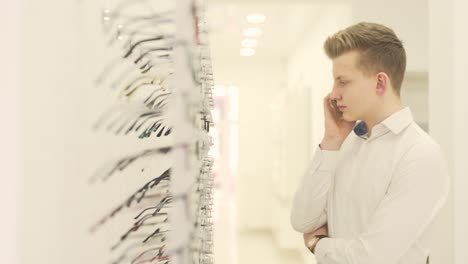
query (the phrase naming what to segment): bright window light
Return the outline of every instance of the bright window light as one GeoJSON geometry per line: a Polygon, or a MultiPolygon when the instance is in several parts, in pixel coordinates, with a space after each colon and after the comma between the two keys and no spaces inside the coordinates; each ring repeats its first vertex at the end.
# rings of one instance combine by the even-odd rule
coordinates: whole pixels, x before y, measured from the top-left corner
{"type": "Polygon", "coordinates": [[[253,56],[255,54],[255,50],[251,48],[242,48],[240,51],[240,55],[243,56],[253,56]]]}
{"type": "Polygon", "coordinates": [[[261,30],[258,28],[248,28],[244,30],[244,35],[247,36],[252,37],[256,37],[260,35],[261,34],[261,30]]]}
{"type": "Polygon", "coordinates": [[[247,21],[250,23],[261,23],[265,22],[266,18],[264,14],[258,13],[252,13],[247,16],[247,21]]]}
{"type": "Polygon", "coordinates": [[[226,87],[223,85],[215,85],[213,91],[213,95],[216,97],[222,97],[226,95],[226,87]]]}
{"type": "Polygon", "coordinates": [[[241,43],[242,47],[247,48],[253,48],[257,46],[257,40],[255,39],[243,39],[241,43]]]}

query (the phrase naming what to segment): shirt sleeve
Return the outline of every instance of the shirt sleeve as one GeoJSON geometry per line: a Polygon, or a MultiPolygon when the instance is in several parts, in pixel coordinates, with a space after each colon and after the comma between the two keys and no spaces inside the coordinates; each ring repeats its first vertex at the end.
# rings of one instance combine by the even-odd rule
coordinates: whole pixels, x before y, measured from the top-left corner
{"type": "Polygon", "coordinates": [[[369,223],[366,230],[354,239],[330,238],[321,239],[317,245],[315,250],[317,262],[321,264],[394,264],[404,255],[423,233],[435,218],[447,199],[449,191],[449,184],[448,171],[445,160],[440,149],[436,144],[424,144],[414,145],[403,157],[396,167],[393,177],[385,196],[377,208],[369,223]]]}
{"type": "Polygon", "coordinates": [[[335,172],[337,156],[338,151],[333,151],[323,150],[317,147],[314,157],[308,169],[303,177],[299,186],[294,196],[290,219],[293,228],[297,231],[302,233],[306,233],[314,231],[327,222],[326,214],[327,198],[328,191],[330,187],[331,178],[335,172]]]}

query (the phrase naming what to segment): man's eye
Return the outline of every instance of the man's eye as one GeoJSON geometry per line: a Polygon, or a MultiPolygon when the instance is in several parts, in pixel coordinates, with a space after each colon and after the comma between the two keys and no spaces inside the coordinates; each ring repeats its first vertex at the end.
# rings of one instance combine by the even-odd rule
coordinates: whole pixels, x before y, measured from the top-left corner
{"type": "Polygon", "coordinates": [[[344,86],[345,85],[348,83],[345,81],[340,81],[340,85],[344,86]]]}

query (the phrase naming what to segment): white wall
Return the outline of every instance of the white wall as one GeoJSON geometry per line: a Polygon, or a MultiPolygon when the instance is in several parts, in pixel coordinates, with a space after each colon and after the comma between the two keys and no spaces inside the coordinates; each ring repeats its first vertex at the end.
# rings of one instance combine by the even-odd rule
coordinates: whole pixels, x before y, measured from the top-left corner
{"type": "Polygon", "coordinates": [[[73,80],[76,69],[76,21],[75,3],[71,1],[56,1],[50,0],[46,2],[28,1],[24,6],[23,27],[21,31],[24,35],[23,54],[22,62],[23,68],[22,103],[23,147],[23,170],[21,192],[21,231],[19,236],[22,241],[21,250],[21,263],[61,263],[66,252],[66,246],[73,243],[69,236],[74,237],[75,230],[69,230],[65,228],[74,219],[67,219],[65,215],[66,200],[73,187],[67,183],[67,178],[74,173],[67,170],[67,160],[72,154],[69,147],[73,142],[67,141],[67,132],[71,132],[67,118],[70,114],[75,103],[68,95],[79,88],[73,80]]]}
{"type": "Polygon", "coordinates": [[[438,232],[446,235],[440,245],[445,250],[451,252],[445,263],[463,264],[468,260],[468,251],[464,248],[468,243],[468,228],[466,224],[468,220],[468,194],[465,189],[468,184],[466,174],[468,167],[466,160],[468,153],[468,141],[466,134],[468,127],[466,101],[468,94],[465,81],[468,57],[466,47],[468,43],[468,38],[466,34],[466,26],[468,19],[464,11],[468,8],[466,1],[453,0],[444,2],[431,0],[429,4],[430,46],[429,50],[430,56],[429,108],[430,126],[431,135],[435,137],[441,144],[447,156],[452,176],[452,191],[449,203],[444,211],[449,217],[443,217],[438,224],[438,232]]]}
{"type": "Polygon", "coordinates": [[[412,112],[414,120],[424,129],[428,131],[429,108],[428,93],[428,74],[424,73],[424,74],[409,73],[407,72],[404,79],[401,90],[401,101],[404,106],[409,106],[412,112]]]}
{"type": "Polygon", "coordinates": [[[0,119],[2,122],[0,133],[0,150],[1,168],[0,177],[1,181],[0,200],[2,204],[2,216],[0,220],[0,230],[1,234],[0,245],[0,263],[7,263],[16,264],[19,260],[19,244],[18,233],[20,226],[18,222],[19,218],[18,214],[19,212],[18,207],[20,203],[19,187],[21,183],[20,175],[21,171],[21,127],[20,121],[21,111],[20,105],[22,93],[19,88],[21,84],[21,48],[22,44],[21,37],[21,32],[22,12],[23,1],[12,1],[0,4],[0,25],[1,23],[0,33],[2,40],[0,44],[0,74],[3,82],[0,88],[1,93],[0,112],[0,119]]]}
{"type": "Polygon", "coordinates": [[[468,226],[465,224],[468,223],[468,194],[465,189],[468,185],[468,176],[467,178],[468,164],[467,160],[468,154],[468,139],[465,132],[468,131],[468,110],[466,106],[466,100],[468,97],[468,91],[466,88],[466,71],[468,68],[468,52],[466,48],[468,45],[468,39],[466,27],[468,23],[468,18],[465,11],[468,10],[468,5],[467,1],[453,0],[453,18],[447,17],[446,19],[453,21],[453,31],[454,35],[452,53],[453,51],[454,66],[453,107],[452,105],[453,117],[453,158],[454,165],[453,169],[454,177],[453,183],[454,203],[454,246],[455,264],[467,263],[468,257],[468,252],[465,247],[468,243],[468,226]]]}
{"type": "Polygon", "coordinates": [[[467,178],[468,164],[467,160],[468,154],[468,137],[465,135],[468,130],[468,112],[467,105],[468,91],[466,88],[466,71],[468,68],[468,52],[466,48],[468,45],[468,38],[466,26],[468,23],[468,18],[465,11],[468,10],[468,2],[459,0],[453,0],[453,17],[446,18],[453,22],[453,31],[454,35],[452,53],[453,51],[454,67],[453,78],[454,82],[453,91],[453,104],[451,109],[453,112],[453,181],[454,206],[454,256],[455,264],[459,264],[466,263],[468,259],[468,252],[465,247],[468,243],[468,210],[468,192],[465,190],[468,185],[468,176],[467,178]]]}
{"type": "MultiPolygon", "coordinates": [[[[454,85],[453,76],[453,58],[451,52],[440,52],[446,49],[453,49],[452,23],[451,18],[453,12],[451,2],[429,1],[429,85],[429,127],[430,133],[441,145],[445,152],[453,176],[454,156],[453,149],[454,113],[452,109],[453,101],[453,90],[454,85]]],[[[438,235],[442,237],[436,245],[442,253],[435,256],[437,263],[454,263],[454,244],[453,191],[447,204],[443,209],[443,214],[437,220],[436,228],[438,235]]]]}

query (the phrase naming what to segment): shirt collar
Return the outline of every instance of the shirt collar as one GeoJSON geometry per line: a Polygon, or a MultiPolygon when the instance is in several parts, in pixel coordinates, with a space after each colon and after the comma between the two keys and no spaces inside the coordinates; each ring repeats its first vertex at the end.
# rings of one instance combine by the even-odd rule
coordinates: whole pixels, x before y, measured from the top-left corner
{"type": "MultiPolygon", "coordinates": [[[[372,139],[379,135],[384,133],[387,129],[391,131],[395,134],[398,134],[404,129],[412,122],[413,122],[413,118],[412,113],[409,107],[406,107],[394,113],[378,124],[373,128],[372,139]]],[[[364,121],[359,121],[356,125],[353,130],[356,135],[364,139],[368,139],[368,132],[367,127],[364,121]]]]}
{"type": "Polygon", "coordinates": [[[384,125],[389,129],[395,134],[398,134],[407,127],[413,122],[413,118],[412,113],[409,107],[406,107],[396,112],[384,120],[382,123],[384,125]]]}

